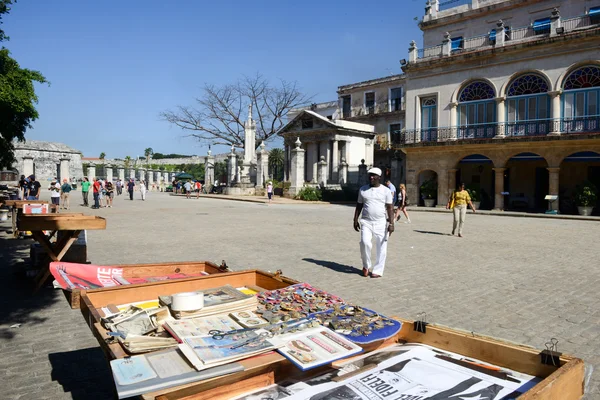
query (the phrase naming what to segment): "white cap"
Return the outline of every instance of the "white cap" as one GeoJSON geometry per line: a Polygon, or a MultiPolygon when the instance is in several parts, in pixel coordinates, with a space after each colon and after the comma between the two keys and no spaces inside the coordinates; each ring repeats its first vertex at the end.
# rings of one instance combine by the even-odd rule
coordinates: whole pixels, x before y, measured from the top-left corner
{"type": "Polygon", "coordinates": [[[382,172],[380,168],[375,167],[370,169],[366,172],[369,174],[374,174],[380,176],[382,175],[382,172]]]}

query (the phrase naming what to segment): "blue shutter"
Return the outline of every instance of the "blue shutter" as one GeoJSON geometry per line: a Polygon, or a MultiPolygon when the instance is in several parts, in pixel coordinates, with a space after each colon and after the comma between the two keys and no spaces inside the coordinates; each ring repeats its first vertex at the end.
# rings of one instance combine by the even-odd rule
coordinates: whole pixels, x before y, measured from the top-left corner
{"type": "Polygon", "coordinates": [[[492,29],[489,34],[489,40],[493,42],[494,41],[496,40],[496,29],[492,29]]]}
{"type": "Polygon", "coordinates": [[[463,49],[463,37],[457,37],[451,39],[451,50],[463,49]]]}
{"type": "Polygon", "coordinates": [[[596,7],[594,7],[590,8],[589,13],[590,16],[596,16],[600,15],[600,6],[596,7]]]}
{"type": "Polygon", "coordinates": [[[536,34],[547,32],[549,33],[551,21],[550,23],[550,18],[546,18],[542,19],[539,19],[533,22],[533,29],[536,34]]]}

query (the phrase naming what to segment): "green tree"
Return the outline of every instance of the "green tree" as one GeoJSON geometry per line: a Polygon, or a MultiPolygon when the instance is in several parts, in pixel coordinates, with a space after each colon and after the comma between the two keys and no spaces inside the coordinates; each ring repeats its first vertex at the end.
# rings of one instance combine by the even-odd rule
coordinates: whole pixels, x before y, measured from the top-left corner
{"type": "MultiPolygon", "coordinates": [[[[45,77],[37,71],[21,68],[16,60],[10,57],[10,52],[3,47],[0,51],[0,167],[9,167],[14,161],[14,140],[24,141],[26,131],[39,116],[35,106],[38,102],[38,98],[35,92],[34,83],[47,83],[45,77]]],[[[2,16],[10,11],[10,5],[14,2],[10,0],[0,0],[0,23],[2,23],[2,16]]],[[[0,28],[0,42],[8,40],[8,36],[0,28]]]]}
{"type": "Polygon", "coordinates": [[[129,168],[131,164],[131,158],[132,160],[131,156],[126,156],[124,160],[124,164],[125,168],[129,168]]]}
{"type": "Polygon", "coordinates": [[[152,148],[149,147],[144,150],[144,153],[146,162],[149,162],[150,158],[154,153],[152,148]]]}
{"type": "Polygon", "coordinates": [[[269,153],[269,168],[270,172],[275,180],[281,181],[283,180],[284,162],[284,150],[280,148],[273,148],[269,153]]]}
{"type": "Polygon", "coordinates": [[[104,152],[101,152],[99,156],[100,159],[103,160],[105,159],[106,155],[104,152]]]}

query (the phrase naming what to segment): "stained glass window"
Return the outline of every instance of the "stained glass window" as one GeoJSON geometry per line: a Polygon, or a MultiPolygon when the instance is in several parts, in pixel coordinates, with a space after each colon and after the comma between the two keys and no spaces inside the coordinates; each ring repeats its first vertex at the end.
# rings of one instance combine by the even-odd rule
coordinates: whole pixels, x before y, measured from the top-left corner
{"type": "Polygon", "coordinates": [[[527,74],[529,75],[524,75],[517,78],[510,84],[507,95],[510,97],[513,96],[517,96],[544,93],[548,92],[548,85],[545,79],[538,75],[532,74],[527,74]]]}
{"type": "Polygon", "coordinates": [[[581,89],[595,87],[600,87],[600,67],[596,66],[585,66],[574,71],[569,74],[565,81],[564,86],[564,90],[581,89]]]}
{"type": "Polygon", "coordinates": [[[464,102],[482,100],[493,99],[495,96],[494,90],[491,85],[485,82],[481,81],[477,81],[471,83],[464,88],[461,92],[459,98],[459,102],[464,102]]]}
{"type": "Polygon", "coordinates": [[[427,98],[422,100],[422,105],[425,106],[431,106],[436,105],[436,98],[427,98]]]}

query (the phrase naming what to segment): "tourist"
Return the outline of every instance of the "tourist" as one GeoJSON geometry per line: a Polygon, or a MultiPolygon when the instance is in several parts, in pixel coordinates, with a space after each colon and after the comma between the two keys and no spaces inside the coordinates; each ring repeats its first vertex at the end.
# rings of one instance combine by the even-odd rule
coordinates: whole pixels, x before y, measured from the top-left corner
{"type": "Polygon", "coordinates": [[[39,200],[39,196],[40,192],[41,184],[36,180],[34,175],[32,175],[28,177],[27,191],[27,200],[39,200]]]}
{"type": "Polygon", "coordinates": [[[146,190],[147,192],[145,181],[143,180],[141,180],[139,185],[139,189],[141,194],[141,198],[144,202],[145,201],[146,195],[146,190]]]}
{"type": "Polygon", "coordinates": [[[97,178],[94,177],[93,180],[92,191],[93,189],[94,206],[90,208],[96,209],[100,209],[99,198],[101,190],[101,185],[97,178]]]}
{"type": "Polygon", "coordinates": [[[49,188],[47,189],[50,191],[51,199],[51,204],[55,205],[60,206],[60,183],[59,185],[58,180],[55,176],[50,184],[49,188]]]}
{"type": "Polygon", "coordinates": [[[116,186],[116,190],[117,196],[121,195],[122,193],[122,188],[123,184],[121,180],[122,179],[118,179],[115,186],[116,186]]]}
{"type": "Polygon", "coordinates": [[[191,182],[189,180],[185,182],[184,187],[185,194],[187,199],[191,198],[191,194],[192,186],[191,182]]]}
{"type": "Polygon", "coordinates": [[[386,178],[384,182],[385,186],[391,191],[393,201],[394,209],[395,214],[397,210],[397,193],[395,185],[394,186],[390,179],[391,178],[386,178]]]}
{"type": "Polygon", "coordinates": [[[114,186],[112,182],[110,181],[106,181],[105,187],[106,193],[106,199],[107,207],[112,208],[114,193],[114,186]]]}
{"type": "Polygon", "coordinates": [[[20,190],[20,199],[25,200],[27,195],[27,190],[28,182],[25,176],[26,175],[21,175],[21,177],[19,181],[18,186],[20,190]]]}
{"type": "Polygon", "coordinates": [[[100,185],[99,200],[99,204],[100,208],[105,208],[106,206],[106,194],[105,181],[101,179],[99,181],[100,185]]]}
{"type": "Polygon", "coordinates": [[[196,199],[198,199],[200,195],[202,188],[202,183],[198,180],[197,180],[194,185],[194,189],[196,193],[196,199]]]}
{"type": "Polygon", "coordinates": [[[163,192],[165,191],[165,180],[163,179],[161,179],[160,184],[160,191],[163,192]]]}
{"type": "Polygon", "coordinates": [[[267,190],[267,194],[269,202],[270,203],[271,203],[273,194],[273,185],[271,181],[269,181],[266,188],[267,190]]]}
{"type": "Polygon", "coordinates": [[[178,194],[181,188],[182,188],[181,183],[180,181],[176,181],[176,189],[175,193],[178,194]]]}
{"type": "Polygon", "coordinates": [[[398,221],[401,216],[400,211],[404,214],[407,220],[403,223],[409,223],[410,225],[411,221],[407,211],[408,201],[406,194],[406,188],[404,184],[399,184],[398,203],[398,207],[395,216],[395,220],[398,221]]]}
{"type": "Polygon", "coordinates": [[[83,206],[88,207],[89,207],[89,201],[88,197],[89,193],[89,189],[91,185],[88,178],[86,177],[85,176],[81,185],[82,190],[83,206]]]}
{"type": "Polygon", "coordinates": [[[72,187],[68,180],[64,177],[62,186],[60,188],[61,194],[60,198],[61,198],[62,209],[70,209],[70,192],[72,191],[72,187]]]}
{"type": "Polygon", "coordinates": [[[131,201],[133,201],[133,194],[135,186],[135,184],[133,178],[130,178],[129,183],[128,181],[127,185],[129,196],[131,201]]]}
{"type": "Polygon", "coordinates": [[[465,184],[461,183],[458,189],[454,191],[450,198],[446,207],[448,209],[453,209],[453,226],[452,235],[454,235],[458,225],[458,237],[462,237],[462,232],[466,216],[467,203],[470,206],[474,213],[476,212],[475,208],[472,203],[470,196],[467,190],[465,190],[465,184]]]}
{"type": "Polygon", "coordinates": [[[388,237],[394,232],[394,217],[392,194],[388,188],[380,184],[382,171],[378,168],[372,168],[368,171],[369,185],[362,186],[359,190],[358,198],[354,216],[354,228],[357,232],[361,231],[361,238],[360,245],[363,268],[362,272],[365,277],[370,274],[371,278],[380,278],[383,274],[386,258],[388,237]],[[376,262],[371,272],[371,259],[372,239],[375,236],[377,257],[376,262]]]}

